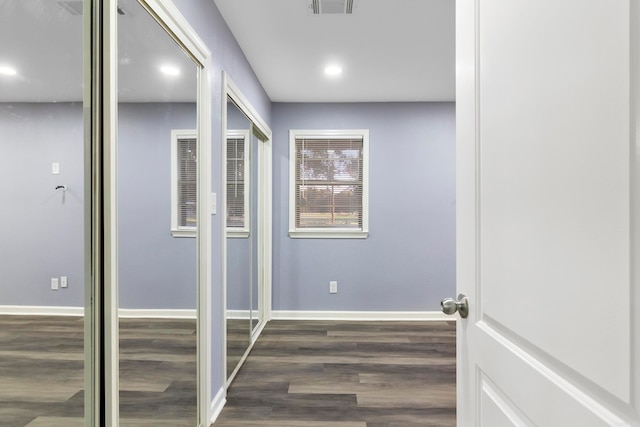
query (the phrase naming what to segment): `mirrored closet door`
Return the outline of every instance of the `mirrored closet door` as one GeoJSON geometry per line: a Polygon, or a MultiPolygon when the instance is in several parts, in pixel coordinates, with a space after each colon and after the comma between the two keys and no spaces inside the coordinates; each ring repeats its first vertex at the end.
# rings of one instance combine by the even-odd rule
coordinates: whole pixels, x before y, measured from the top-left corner
{"type": "Polygon", "coordinates": [[[262,122],[250,105],[225,75],[229,93],[226,104],[226,231],[226,374],[229,383],[241,366],[266,319],[264,308],[266,292],[271,283],[266,254],[270,251],[270,235],[265,231],[270,230],[267,203],[270,199],[270,180],[266,179],[265,166],[270,159],[264,154],[268,152],[270,130],[262,122]]]}
{"type": "Polygon", "coordinates": [[[84,379],[85,361],[84,346],[85,260],[84,255],[85,209],[88,204],[85,192],[83,97],[83,33],[82,2],[40,0],[0,1],[0,278],[0,426],[42,425],[66,427],[84,425],[84,379]]]}
{"type": "Polygon", "coordinates": [[[231,375],[238,366],[250,345],[252,290],[251,282],[254,278],[252,266],[253,248],[252,227],[251,194],[252,175],[251,170],[251,122],[233,101],[228,97],[227,106],[226,187],[227,209],[226,221],[227,231],[227,291],[226,295],[227,313],[227,378],[231,375]]]}
{"type": "Polygon", "coordinates": [[[197,425],[197,249],[196,243],[198,163],[197,64],[149,13],[135,0],[118,0],[118,13],[118,257],[120,426],[164,425],[193,427],[197,425]]]}

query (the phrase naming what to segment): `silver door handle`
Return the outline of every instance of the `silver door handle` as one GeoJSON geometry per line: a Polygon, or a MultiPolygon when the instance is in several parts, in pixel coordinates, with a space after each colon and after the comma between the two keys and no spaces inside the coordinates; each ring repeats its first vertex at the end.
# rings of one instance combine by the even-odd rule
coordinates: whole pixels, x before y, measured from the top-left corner
{"type": "Polygon", "coordinates": [[[441,308],[442,312],[448,315],[452,315],[458,312],[461,318],[467,318],[469,311],[469,306],[467,297],[463,294],[459,294],[457,301],[452,298],[444,298],[441,302],[441,308]]]}

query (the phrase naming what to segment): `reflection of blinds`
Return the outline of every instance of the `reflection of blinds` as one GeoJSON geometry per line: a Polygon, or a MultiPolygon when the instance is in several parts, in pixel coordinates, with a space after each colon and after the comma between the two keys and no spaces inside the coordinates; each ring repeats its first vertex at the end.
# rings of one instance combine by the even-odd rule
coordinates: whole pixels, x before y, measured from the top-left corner
{"type": "Polygon", "coordinates": [[[244,228],[245,222],[245,141],[243,136],[227,138],[227,227],[237,227],[244,228]]]}
{"type": "Polygon", "coordinates": [[[295,140],[296,163],[295,204],[295,218],[296,228],[345,228],[362,229],[363,207],[363,137],[346,139],[338,138],[301,138],[295,140]]]}
{"type": "Polygon", "coordinates": [[[178,160],[178,227],[196,227],[197,209],[197,151],[195,138],[179,138],[177,142],[178,160]]]}

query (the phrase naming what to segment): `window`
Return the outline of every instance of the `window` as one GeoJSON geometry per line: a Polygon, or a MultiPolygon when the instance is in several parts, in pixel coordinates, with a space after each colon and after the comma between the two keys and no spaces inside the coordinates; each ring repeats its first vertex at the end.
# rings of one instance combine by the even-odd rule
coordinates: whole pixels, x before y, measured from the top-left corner
{"type": "Polygon", "coordinates": [[[249,166],[251,134],[249,130],[227,130],[227,180],[226,187],[227,211],[226,224],[228,237],[248,237],[250,229],[247,213],[249,208],[250,181],[249,166]]]}
{"type": "Polygon", "coordinates": [[[197,130],[173,130],[171,136],[171,194],[172,204],[171,229],[173,237],[196,237],[197,203],[197,130]]]}
{"type": "Polygon", "coordinates": [[[289,236],[294,237],[327,238],[366,238],[368,234],[368,162],[369,130],[312,131],[290,130],[290,225],[289,236]]]}

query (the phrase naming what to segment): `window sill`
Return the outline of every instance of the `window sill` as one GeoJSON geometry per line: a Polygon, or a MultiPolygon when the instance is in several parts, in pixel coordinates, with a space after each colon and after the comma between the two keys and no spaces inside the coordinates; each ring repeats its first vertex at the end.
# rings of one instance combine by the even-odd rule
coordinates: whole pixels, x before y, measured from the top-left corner
{"type": "Polygon", "coordinates": [[[227,238],[247,238],[251,235],[249,230],[240,230],[231,228],[227,228],[226,232],[227,238]]]}
{"type": "Polygon", "coordinates": [[[316,238],[339,239],[364,239],[368,238],[368,231],[356,230],[328,230],[310,229],[308,230],[290,230],[288,235],[292,238],[316,238]]]}
{"type": "Polygon", "coordinates": [[[191,230],[185,229],[172,229],[171,232],[173,237],[182,238],[186,237],[187,238],[195,238],[196,236],[196,231],[195,229],[191,230]]]}

